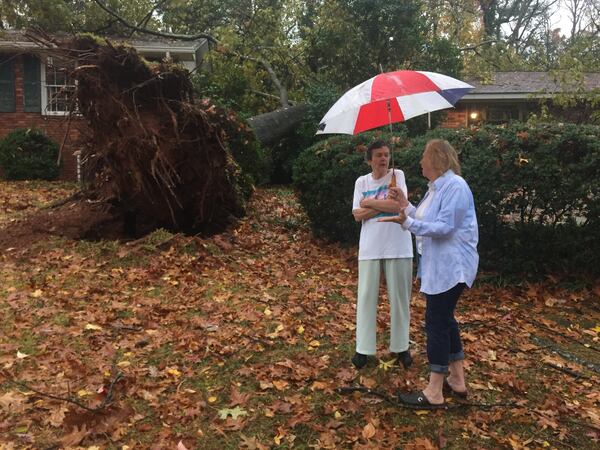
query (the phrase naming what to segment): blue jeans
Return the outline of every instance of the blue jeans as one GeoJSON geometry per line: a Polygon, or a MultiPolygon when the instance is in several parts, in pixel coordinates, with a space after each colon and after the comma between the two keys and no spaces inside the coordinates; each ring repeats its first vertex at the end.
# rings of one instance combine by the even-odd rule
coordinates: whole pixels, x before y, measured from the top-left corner
{"type": "Polygon", "coordinates": [[[464,359],[464,354],[459,332],[458,324],[454,317],[454,311],[459,298],[462,292],[466,286],[465,283],[460,283],[449,290],[440,294],[432,295],[426,294],[426,316],[427,354],[431,372],[444,374],[448,373],[449,363],[455,361],[464,359]]]}

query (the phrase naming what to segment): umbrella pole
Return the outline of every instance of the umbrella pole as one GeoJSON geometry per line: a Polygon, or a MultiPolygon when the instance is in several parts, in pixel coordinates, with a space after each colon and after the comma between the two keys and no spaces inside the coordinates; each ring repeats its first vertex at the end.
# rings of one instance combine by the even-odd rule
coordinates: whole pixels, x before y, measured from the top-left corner
{"type": "Polygon", "coordinates": [[[386,102],[388,113],[389,122],[390,140],[391,164],[392,172],[392,176],[389,187],[396,187],[396,178],[394,168],[394,141],[392,133],[392,127],[391,106],[390,101],[388,98],[386,102]]]}

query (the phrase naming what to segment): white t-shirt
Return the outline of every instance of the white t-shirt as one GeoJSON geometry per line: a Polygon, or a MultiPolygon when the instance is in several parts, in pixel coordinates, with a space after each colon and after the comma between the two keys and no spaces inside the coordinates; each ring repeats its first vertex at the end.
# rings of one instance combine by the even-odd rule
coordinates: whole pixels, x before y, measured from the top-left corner
{"type": "MultiPolygon", "coordinates": [[[[413,258],[413,251],[411,233],[395,223],[389,222],[377,222],[378,218],[395,214],[391,213],[380,213],[375,217],[362,221],[359,246],[358,260],[384,259],[399,258],[413,258]]],[[[386,199],[393,171],[389,170],[387,175],[379,179],[374,180],[372,173],[359,177],[355,183],[353,206],[353,210],[360,208],[360,201],[366,198],[386,199]]],[[[403,171],[395,169],[397,186],[407,195],[407,189],[403,171]]]]}

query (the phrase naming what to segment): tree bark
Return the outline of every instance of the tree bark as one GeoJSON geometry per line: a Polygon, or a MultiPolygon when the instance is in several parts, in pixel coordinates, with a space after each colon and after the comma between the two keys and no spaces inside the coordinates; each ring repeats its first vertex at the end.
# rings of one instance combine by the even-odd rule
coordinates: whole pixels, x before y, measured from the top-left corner
{"type": "Polygon", "coordinates": [[[272,145],[276,143],[300,125],[307,111],[307,105],[302,104],[298,105],[283,107],[268,113],[262,114],[248,119],[248,123],[254,132],[261,145],[266,146],[272,145]]]}

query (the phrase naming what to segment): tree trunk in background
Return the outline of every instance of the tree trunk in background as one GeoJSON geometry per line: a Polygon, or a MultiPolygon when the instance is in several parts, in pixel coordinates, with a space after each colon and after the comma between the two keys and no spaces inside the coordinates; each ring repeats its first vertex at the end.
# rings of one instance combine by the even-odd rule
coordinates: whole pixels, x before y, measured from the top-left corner
{"type": "Polygon", "coordinates": [[[254,132],[261,145],[265,146],[269,146],[274,144],[293,131],[302,121],[307,111],[307,105],[301,104],[278,109],[274,111],[249,118],[248,123],[254,132]]]}

